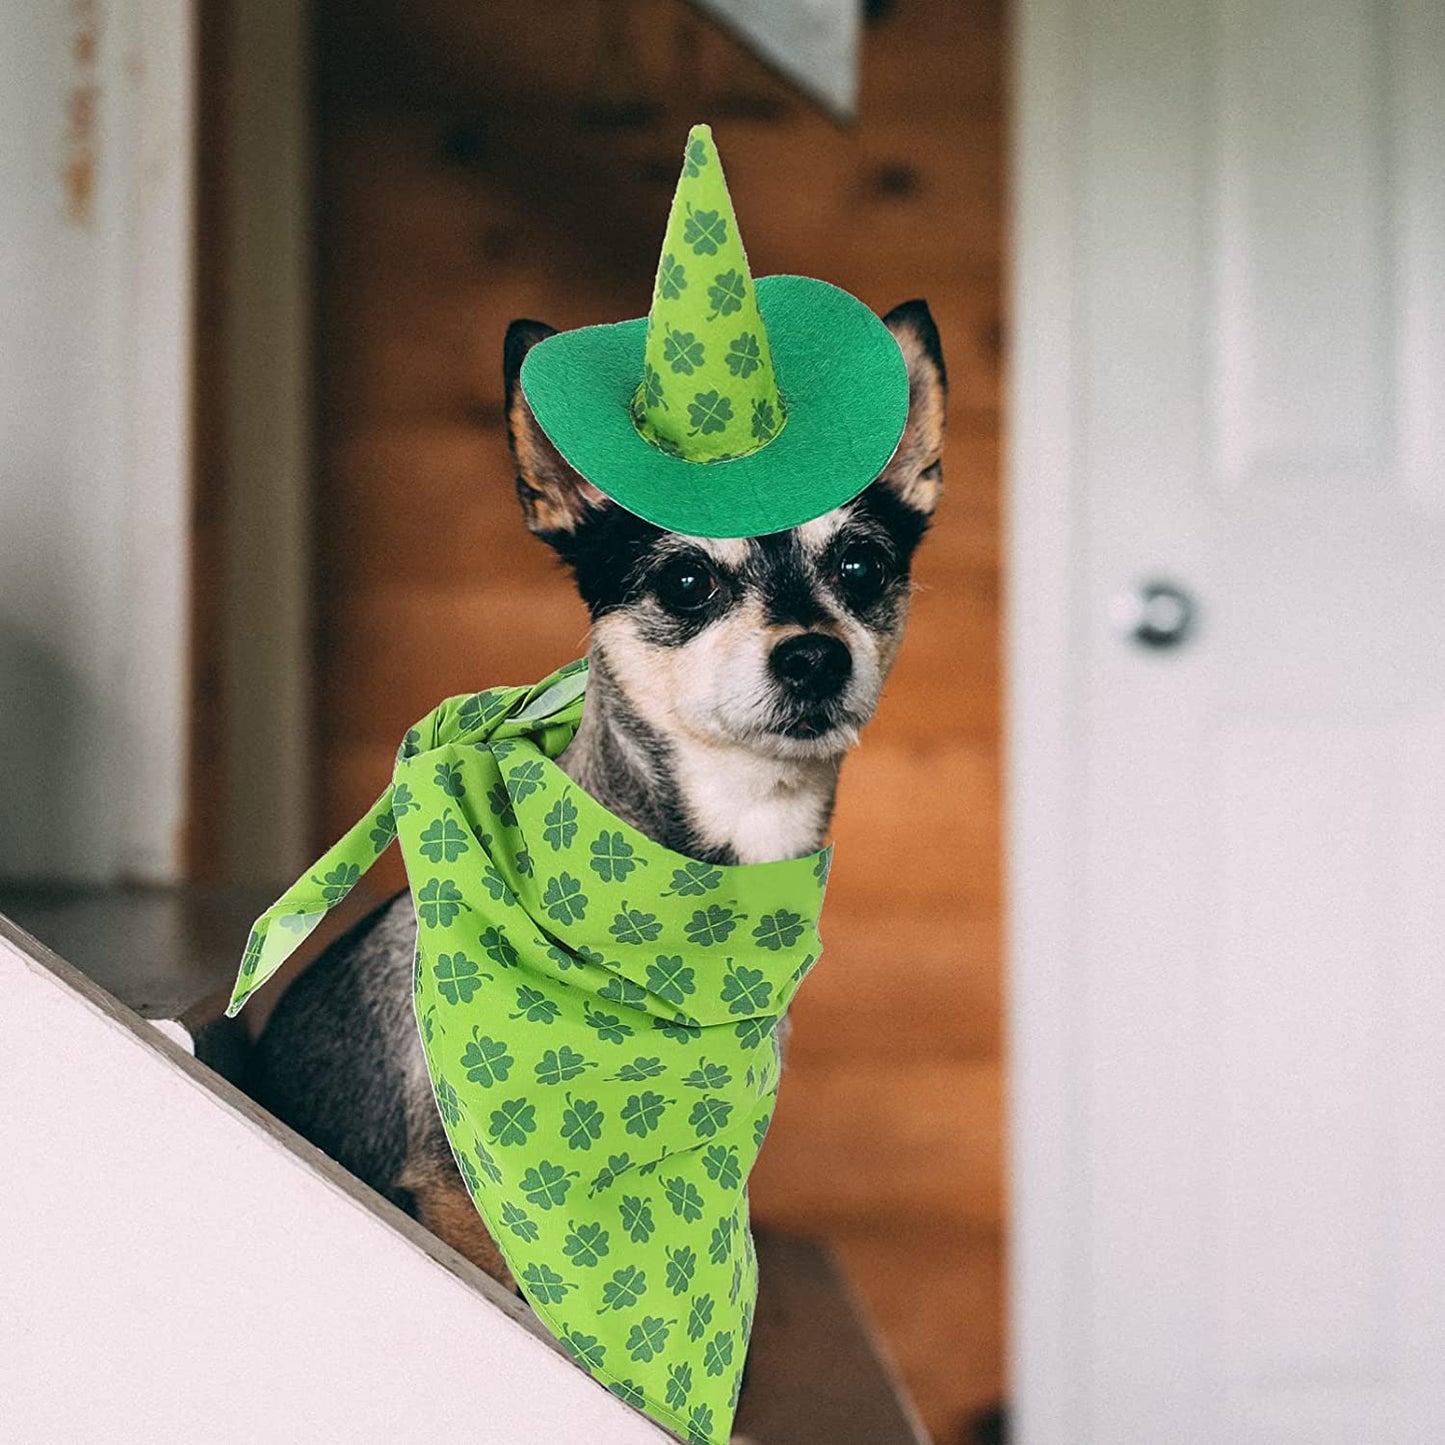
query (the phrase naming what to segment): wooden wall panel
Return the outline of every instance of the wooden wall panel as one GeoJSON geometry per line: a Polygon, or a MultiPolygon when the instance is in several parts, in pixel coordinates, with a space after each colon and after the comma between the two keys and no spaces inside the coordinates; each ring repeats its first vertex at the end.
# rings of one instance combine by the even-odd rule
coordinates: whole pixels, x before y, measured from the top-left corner
{"type": "MultiPolygon", "coordinates": [[[[880,310],[917,294],[929,298],[943,334],[952,383],[945,502],[921,557],[911,630],[876,723],[846,767],[836,828],[838,859],[823,926],[829,955],[799,998],[779,1112],[752,1190],[758,1218],[834,1238],[939,1441],[962,1441],[970,1415],[1002,1393],[999,952],[998,483],[1004,151],[1001,0],[896,0],[866,34],[861,121],[839,131],[678,0],[488,0],[319,0],[319,285],[318,706],[322,752],[319,844],[350,823],[381,788],[401,731],[445,694],[497,682],[530,680],[583,648],[587,619],[564,574],[520,526],[502,422],[500,348],[507,321],[528,314],[565,327],[644,312],[686,125],[703,118],[715,125],[756,274],[797,270],[845,285],[880,310]]],[[[390,863],[379,882],[401,885],[390,863]]]]}

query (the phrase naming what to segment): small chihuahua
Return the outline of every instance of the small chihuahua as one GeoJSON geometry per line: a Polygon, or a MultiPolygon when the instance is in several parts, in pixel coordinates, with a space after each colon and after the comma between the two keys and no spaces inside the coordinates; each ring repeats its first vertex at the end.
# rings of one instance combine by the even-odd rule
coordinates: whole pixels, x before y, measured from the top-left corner
{"type": "MultiPolygon", "coordinates": [[[[523,357],[553,329],[525,319],[508,328],[504,351],[507,416],[525,524],[569,565],[592,618],[587,696],[580,727],[558,765],[596,800],[662,846],[720,865],[796,858],[821,848],[830,823],[841,762],[874,711],[900,644],[908,610],[911,559],[930,522],[940,492],[946,377],[937,331],[926,303],[910,300],[884,317],[906,359],[911,400],[902,442],[880,476],[854,500],[798,528],[752,539],[705,539],[666,532],[609,501],[566,463],[535,420],[518,383],[523,357]]],[[[410,893],[402,893],[332,945],[285,994],[256,1046],[255,1093],[272,1111],[499,1281],[514,1283],[456,1168],[435,1105],[413,1013],[412,968],[416,923],[410,893]]]]}

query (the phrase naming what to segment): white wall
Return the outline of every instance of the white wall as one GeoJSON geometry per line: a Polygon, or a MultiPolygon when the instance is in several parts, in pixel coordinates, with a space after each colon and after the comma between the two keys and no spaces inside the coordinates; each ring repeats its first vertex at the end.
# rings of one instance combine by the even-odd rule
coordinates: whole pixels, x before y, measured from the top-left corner
{"type": "Polygon", "coordinates": [[[79,0],[62,6],[0,1],[0,448],[0,877],[161,878],[177,875],[184,780],[190,376],[192,16],[187,0],[79,0]]]}
{"type": "Polygon", "coordinates": [[[578,1370],[544,1337],[522,1304],[278,1125],[141,1021],[60,965],[27,959],[22,939],[0,919],[0,1151],[7,1186],[0,1193],[0,1437],[32,1445],[143,1442],[375,1442],[464,1440],[489,1445],[653,1445],[670,1438],[578,1370]]]}

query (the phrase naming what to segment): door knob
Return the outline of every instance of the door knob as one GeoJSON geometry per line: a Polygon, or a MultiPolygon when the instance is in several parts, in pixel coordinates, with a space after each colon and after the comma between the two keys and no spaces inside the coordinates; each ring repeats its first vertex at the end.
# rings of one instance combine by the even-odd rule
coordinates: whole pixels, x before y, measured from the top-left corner
{"type": "Polygon", "coordinates": [[[1177,647],[1190,637],[1196,618],[1196,607],[1189,593],[1180,587],[1165,581],[1151,581],[1142,583],[1117,597],[1111,610],[1118,630],[1141,646],[1157,650],[1177,647]]]}

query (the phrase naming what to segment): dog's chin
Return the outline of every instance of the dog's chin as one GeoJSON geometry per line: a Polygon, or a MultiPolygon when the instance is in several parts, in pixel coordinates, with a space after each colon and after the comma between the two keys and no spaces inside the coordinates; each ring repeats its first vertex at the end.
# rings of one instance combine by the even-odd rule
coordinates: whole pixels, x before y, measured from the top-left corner
{"type": "Polygon", "coordinates": [[[781,759],[825,759],[841,756],[856,745],[866,718],[856,718],[849,711],[836,708],[822,708],[787,712],[773,720],[767,728],[753,738],[752,745],[759,752],[781,759]]]}
{"type": "Polygon", "coordinates": [[[766,734],[754,745],[757,751],[779,759],[802,760],[820,760],[840,757],[855,746],[859,737],[859,726],[850,724],[835,724],[822,731],[778,730],[766,734]]]}

